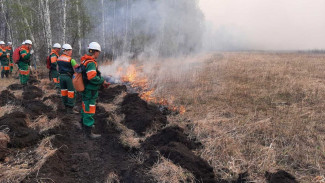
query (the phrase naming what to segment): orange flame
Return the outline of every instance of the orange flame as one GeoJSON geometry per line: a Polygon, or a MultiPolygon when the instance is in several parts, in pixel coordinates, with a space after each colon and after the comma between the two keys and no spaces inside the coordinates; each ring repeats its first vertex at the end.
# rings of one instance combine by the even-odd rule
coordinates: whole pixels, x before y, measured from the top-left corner
{"type": "Polygon", "coordinates": [[[154,103],[168,107],[170,111],[178,112],[183,115],[186,111],[184,106],[182,106],[178,107],[173,105],[174,98],[172,95],[169,100],[163,98],[159,98],[154,96],[155,92],[155,88],[150,88],[148,82],[149,84],[147,77],[146,77],[142,75],[141,74],[142,67],[137,67],[133,64],[127,67],[126,70],[121,67],[120,66],[117,70],[117,75],[120,76],[121,81],[129,83],[131,87],[136,88],[140,90],[140,95],[141,99],[145,100],[145,101],[154,103]]]}

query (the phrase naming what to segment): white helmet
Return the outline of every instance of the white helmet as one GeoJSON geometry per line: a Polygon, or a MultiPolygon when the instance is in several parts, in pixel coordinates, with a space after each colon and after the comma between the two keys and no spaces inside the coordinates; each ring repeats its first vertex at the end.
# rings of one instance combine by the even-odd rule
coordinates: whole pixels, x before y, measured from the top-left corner
{"type": "Polygon", "coordinates": [[[61,45],[59,43],[55,43],[53,46],[53,48],[57,48],[61,49],[61,45]]]}
{"type": "Polygon", "coordinates": [[[88,47],[88,50],[94,50],[101,51],[101,45],[100,47],[99,43],[95,42],[91,42],[88,47]]]}
{"type": "Polygon", "coordinates": [[[12,45],[12,42],[8,42],[7,45],[12,45]]]}
{"type": "Polygon", "coordinates": [[[72,48],[70,44],[65,44],[62,46],[63,50],[72,50],[72,48]]]}
{"type": "Polygon", "coordinates": [[[23,44],[27,44],[32,45],[32,41],[31,40],[27,40],[23,42],[25,43],[23,44]]]}
{"type": "Polygon", "coordinates": [[[23,41],[22,44],[23,46],[25,43],[25,41],[23,41]]]}
{"type": "Polygon", "coordinates": [[[4,41],[0,41],[0,45],[5,45],[5,42],[4,41]]]}

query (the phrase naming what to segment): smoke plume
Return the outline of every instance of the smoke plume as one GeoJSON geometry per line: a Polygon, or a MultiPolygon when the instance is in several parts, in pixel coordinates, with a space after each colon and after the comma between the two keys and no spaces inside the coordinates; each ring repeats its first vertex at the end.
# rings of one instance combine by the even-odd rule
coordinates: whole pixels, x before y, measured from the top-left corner
{"type": "Polygon", "coordinates": [[[207,26],[209,31],[206,37],[205,48],[212,50],[296,50],[325,49],[325,23],[324,19],[325,15],[325,1],[321,0],[315,0],[311,1],[305,0],[251,0],[240,1],[236,0],[200,0],[200,6],[205,16],[207,26]]]}
{"type": "MultiPolygon", "coordinates": [[[[165,0],[161,1],[155,0],[124,0],[120,1],[105,1],[104,7],[97,7],[100,11],[90,11],[92,17],[96,17],[101,21],[87,37],[95,36],[103,46],[106,53],[114,57],[125,56],[127,53],[130,58],[135,58],[139,56],[149,57],[153,56],[158,57],[168,57],[181,55],[185,55],[197,52],[201,48],[204,29],[204,16],[199,8],[197,0],[165,0]]],[[[90,2],[87,6],[90,9],[95,9],[90,2]]]]}

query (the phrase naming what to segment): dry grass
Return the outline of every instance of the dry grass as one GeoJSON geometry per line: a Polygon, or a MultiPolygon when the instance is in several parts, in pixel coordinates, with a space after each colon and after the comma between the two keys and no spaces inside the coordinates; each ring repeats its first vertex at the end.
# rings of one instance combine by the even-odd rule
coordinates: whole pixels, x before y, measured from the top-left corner
{"type": "Polygon", "coordinates": [[[57,94],[55,89],[54,88],[54,84],[50,81],[48,80],[50,79],[40,79],[40,84],[39,82],[38,87],[44,92],[44,96],[43,96],[44,98],[54,94],[57,94]],[[52,86],[52,88],[48,88],[51,86],[52,86]]]}
{"type": "Polygon", "coordinates": [[[60,125],[61,123],[60,119],[59,118],[55,118],[51,120],[50,121],[46,115],[40,115],[35,121],[27,123],[30,128],[37,129],[41,132],[51,129],[52,129],[60,125]]]}
{"type": "Polygon", "coordinates": [[[13,105],[6,105],[2,107],[0,107],[0,117],[4,116],[6,114],[12,113],[14,111],[20,111],[24,110],[20,107],[13,105]]]}
{"type": "Polygon", "coordinates": [[[313,182],[317,176],[323,176],[325,172],[325,124],[323,123],[325,106],[325,55],[298,54],[256,53],[218,53],[204,59],[197,59],[197,64],[192,64],[188,72],[182,72],[175,75],[170,74],[166,79],[160,81],[162,86],[155,95],[165,96],[176,95],[174,103],[186,106],[187,111],[184,116],[173,117],[169,120],[182,125],[190,127],[193,135],[204,144],[204,148],[197,153],[211,164],[216,172],[226,167],[227,171],[223,171],[222,176],[227,179],[235,178],[241,172],[249,171],[251,181],[264,182],[264,172],[279,169],[283,169],[293,174],[301,182],[313,182]]]}
{"type": "Polygon", "coordinates": [[[122,144],[127,147],[132,148],[139,148],[140,146],[140,142],[141,138],[137,136],[137,135],[134,131],[127,128],[123,125],[120,124],[122,123],[119,123],[118,128],[120,129],[121,133],[119,138],[122,144]]]}
{"type": "Polygon", "coordinates": [[[54,111],[58,110],[58,104],[53,102],[49,99],[47,100],[45,100],[44,103],[46,105],[52,107],[54,111]]]}
{"type": "Polygon", "coordinates": [[[189,172],[181,167],[176,165],[170,161],[170,160],[163,157],[161,157],[158,162],[157,161],[151,169],[150,168],[149,175],[151,175],[157,182],[166,183],[177,183],[181,182],[185,183],[192,183],[196,182],[194,175],[189,172]]]}
{"type": "Polygon", "coordinates": [[[120,181],[119,182],[119,177],[117,173],[115,172],[110,172],[108,175],[106,182],[107,183],[119,183],[120,181]]]}
{"type": "Polygon", "coordinates": [[[0,164],[0,182],[19,182],[23,180],[28,175],[33,172],[37,172],[42,166],[46,161],[48,158],[55,154],[56,150],[52,145],[51,142],[54,136],[44,138],[35,150],[23,150],[14,155],[14,157],[11,157],[8,163],[4,163],[0,164]]]}

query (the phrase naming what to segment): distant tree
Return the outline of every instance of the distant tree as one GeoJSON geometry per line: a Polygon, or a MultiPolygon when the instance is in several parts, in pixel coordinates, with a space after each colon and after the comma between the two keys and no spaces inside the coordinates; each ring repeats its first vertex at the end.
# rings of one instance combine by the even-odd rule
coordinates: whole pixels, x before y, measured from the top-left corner
{"type": "Polygon", "coordinates": [[[30,39],[34,42],[35,58],[45,64],[44,60],[50,49],[53,43],[58,42],[62,44],[67,43],[71,44],[75,51],[73,57],[79,57],[84,54],[88,43],[92,41],[96,41],[100,43],[102,47],[102,55],[103,59],[112,59],[124,55],[134,58],[142,54],[160,56],[173,56],[181,54],[189,54],[195,52],[201,43],[201,38],[203,30],[202,24],[203,16],[198,6],[198,0],[89,0],[30,0],[26,1],[20,0],[0,0],[0,15],[4,18],[0,23],[0,39],[6,41],[11,40],[17,47],[23,40],[30,39]]]}

